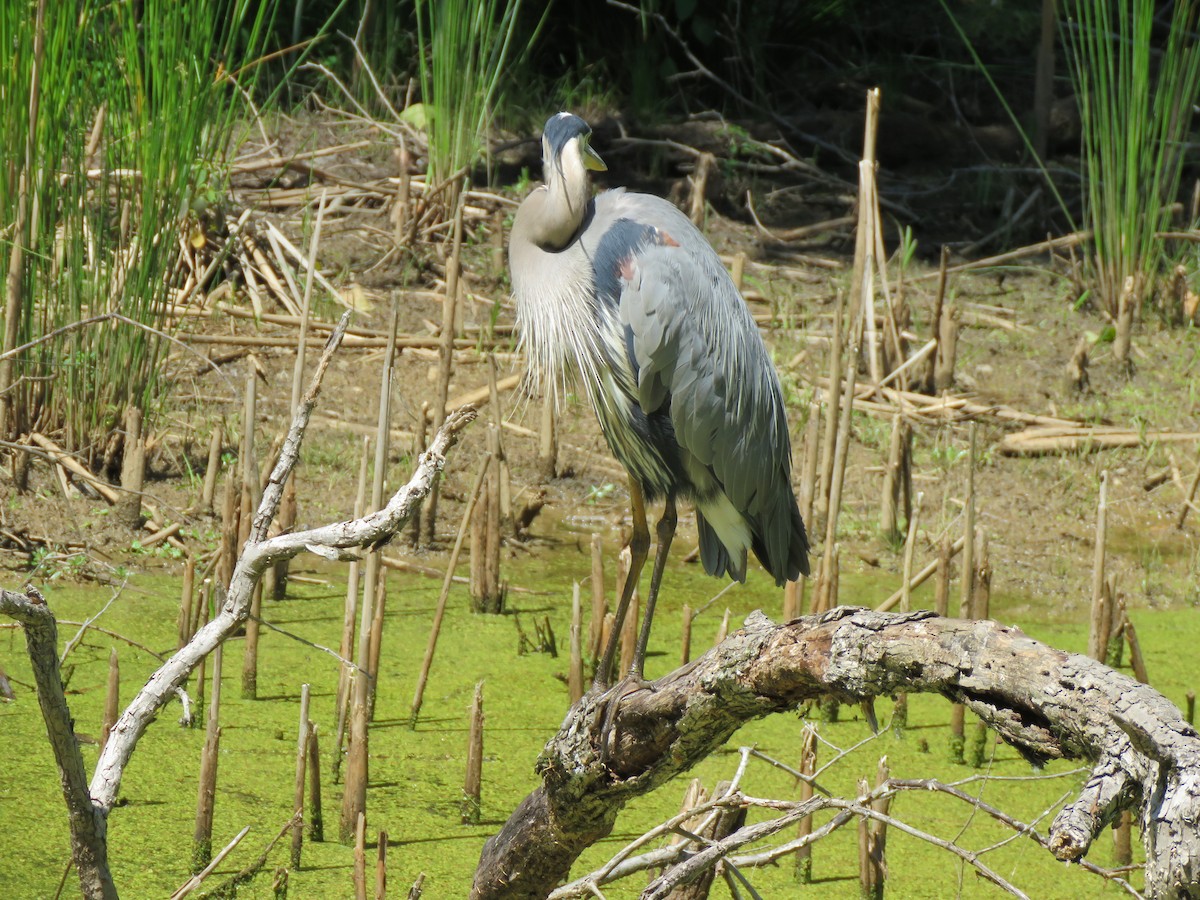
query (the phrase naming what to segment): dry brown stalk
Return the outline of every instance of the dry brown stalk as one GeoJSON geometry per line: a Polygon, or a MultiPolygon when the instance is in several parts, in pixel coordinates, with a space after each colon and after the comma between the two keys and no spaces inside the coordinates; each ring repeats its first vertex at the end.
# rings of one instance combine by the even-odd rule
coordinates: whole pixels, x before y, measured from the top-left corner
{"type": "Polygon", "coordinates": [[[823,394],[825,407],[824,438],[821,446],[820,469],[820,490],[816,497],[815,518],[808,525],[815,534],[823,531],[829,515],[829,504],[834,467],[834,461],[838,437],[839,407],[841,396],[843,338],[844,294],[839,290],[836,299],[831,334],[832,342],[830,351],[828,385],[823,394]]]}
{"type": "Polygon", "coordinates": [[[219,723],[222,659],[222,645],[218,645],[212,653],[213,665],[211,698],[208,711],[206,737],[202,752],[194,838],[193,871],[198,873],[212,860],[212,828],[221,730],[219,723]]]}
{"type": "Polygon", "coordinates": [[[355,893],[355,900],[367,900],[365,837],[366,824],[365,812],[359,812],[355,820],[354,835],[354,870],[353,877],[355,893]]]}
{"type": "Polygon", "coordinates": [[[964,508],[963,555],[963,576],[961,584],[960,615],[965,618],[976,618],[973,600],[974,592],[974,563],[976,507],[975,473],[977,454],[977,424],[972,421],[970,428],[969,449],[968,453],[967,492],[964,508]]]}
{"type": "Polygon", "coordinates": [[[142,490],[145,472],[145,443],[143,437],[141,409],[131,404],[126,408],[124,418],[124,437],[121,472],[121,482],[122,496],[116,507],[116,511],[119,521],[131,528],[138,528],[141,521],[142,490]]]}
{"type": "MultiPolygon", "coordinates": [[[[360,586],[360,560],[356,558],[349,562],[342,631],[339,646],[339,656],[348,661],[355,647],[355,634],[360,586]]],[[[332,773],[335,784],[339,778],[342,759],[342,748],[345,737],[350,692],[354,671],[348,662],[341,666],[336,697],[336,735],[333,753],[332,773]]],[[[356,496],[353,512],[356,519],[363,515],[366,499],[366,486],[370,449],[370,438],[363,439],[356,496]]]]}
{"type": "Polygon", "coordinates": [[[386,900],[387,884],[387,855],[389,843],[387,831],[380,831],[378,836],[377,847],[376,872],[374,896],[376,900],[386,900]]]}
{"type": "Polygon", "coordinates": [[[547,391],[542,400],[541,421],[538,462],[540,476],[545,483],[557,477],[557,466],[558,446],[556,434],[555,413],[555,400],[552,392],[547,391]]]}
{"type": "Polygon", "coordinates": [[[194,597],[195,565],[195,557],[189,553],[186,558],[182,584],[180,610],[177,622],[177,649],[182,647],[192,638],[192,613],[194,597]]]}
{"type": "Polygon", "coordinates": [[[601,535],[593,533],[591,537],[591,610],[589,622],[589,655],[594,660],[599,659],[602,648],[601,637],[603,622],[608,609],[604,587],[604,571],[601,535]]]}
{"type": "Polygon", "coordinates": [[[198,512],[203,513],[212,511],[217,480],[220,469],[220,459],[223,436],[223,427],[219,422],[210,434],[207,461],[198,512]]]}
{"type": "Polygon", "coordinates": [[[691,637],[692,631],[692,624],[694,617],[692,609],[689,604],[684,604],[682,611],[682,625],[681,642],[680,665],[686,665],[690,660],[691,637]]]}
{"type": "Polygon", "coordinates": [[[100,747],[102,751],[116,722],[119,710],[119,697],[120,685],[119,662],[117,652],[115,648],[110,648],[109,664],[100,740],[100,747]]]}
{"type": "MultiPolygon", "coordinates": [[[[812,778],[817,769],[818,747],[817,732],[812,723],[806,723],[802,735],[800,764],[799,799],[801,803],[810,800],[814,793],[812,778]]],[[[798,882],[805,884],[812,882],[812,843],[804,843],[795,852],[795,877],[798,882]]],[[[811,835],[813,830],[813,818],[811,814],[801,818],[797,825],[797,838],[804,839],[811,835]]]]}
{"type": "Polygon", "coordinates": [[[1108,472],[1103,470],[1100,480],[1095,531],[1088,655],[1100,661],[1105,661],[1110,636],[1109,631],[1111,625],[1111,612],[1106,596],[1105,564],[1106,558],[1108,472]]]}
{"type": "Polygon", "coordinates": [[[480,823],[484,725],[483,696],[483,681],[478,681],[475,686],[474,696],[470,712],[466,772],[464,782],[461,820],[463,824],[474,825],[480,823]]]}
{"type": "Polygon", "coordinates": [[[415,728],[439,636],[454,572],[473,510],[480,495],[489,467],[490,459],[486,457],[481,464],[466,504],[453,548],[451,552],[436,609],[411,708],[409,726],[415,728]]]}
{"type": "Polygon", "coordinates": [[[582,649],[582,614],[580,584],[576,581],[573,585],[570,633],[570,659],[568,677],[568,687],[571,706],[577,703],[583,695],[584,689],[584,679],[582,649]]]}
{"type": "Polygon", "coordinates": [[[310,685],[304,682],[301,686],[300,709],[293,801],[294,819],[292,834],[290,863],[293,870],[300,869],[304,834],[304,807],[306,774],[309,746],[309,725],[310,685]]]}
{"type": "Polygon", "coordinates": [[[320,772],[320,758],[318,726],[309,720],[307,750],[308,760],[307,764],[309,784],[309,804],[308,833],[311,841],[324,842],[324,826],[320,772]]]}

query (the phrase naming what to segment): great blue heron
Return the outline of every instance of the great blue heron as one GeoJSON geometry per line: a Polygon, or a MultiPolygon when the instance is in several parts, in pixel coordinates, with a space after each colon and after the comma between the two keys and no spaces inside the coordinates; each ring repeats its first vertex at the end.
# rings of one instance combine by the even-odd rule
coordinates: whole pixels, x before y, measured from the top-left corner
{"type": "Polygon", "coordinates": [[[509,257],[519,325],[534,375],[544,389],[555,390],[571,371],[581,379],[612,452],[628,471],[632,512],[631,569],[593,686],[606,688],[624,617],[650,547],[645,504],[663,497],[665,503],[642,627],[635,648],[630,677],[641,681],[650,625],[667,556],[676,527],[676,497],[690,499],[695,504],[701,559],[708,574],[744,581],[749,549],[779,584],[809,572],[807,539],[790,481],[790,440],[780,382],[750,313],[712,246],[682,213],[662,198],[617,188],[592,198],[588,170],[605,171],[607,166],[590,146],[591,129],[583,119],[564,111],[547,120],[542,139],[544,182],[521,203],[512,228],[509,257]]]}

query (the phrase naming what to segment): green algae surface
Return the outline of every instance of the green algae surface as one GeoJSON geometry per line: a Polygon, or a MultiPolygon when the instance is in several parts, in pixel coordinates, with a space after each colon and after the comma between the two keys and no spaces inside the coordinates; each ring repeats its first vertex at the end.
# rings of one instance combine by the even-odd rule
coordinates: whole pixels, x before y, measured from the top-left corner
{"type": "MultiPolygon", "coordinates": [[[[408,728],[409,708],[440,584],[420,575],[390,573],[379,690],[371,740],[368,835],[388,832],[388,891],[399,896],[423,872],[426,898],[466,897],[482,845],[536,782],[533,762],[568,710],[565,682],[570,584],[590,571],[585,540],[561,545],[551,556],[521,555],[505,564],[508,579],[535,592],[511,592],[506,616],[471,615],[465,587],[454,587],[417,729],[408,728]],[[469,705],[476,681],[484,681],[486,719],[481,824],[459,824],[469,705]],[[542,616],[549,617],[564,654],[518,653],[518,623],[528,635],[542,616]]],[[[290,873],[290,897],[352,897],[353,849],[336,842],[341,789],[329,776],[338,665],[331,655],[274,631],[262,631],[257,701],[241,698],[242,639],[230,640],[224,653],[222,728],[213,845],[219,849],[247,824],[251,832],[206,884],[210,888],[254,859],[290,817],[300,684],[312,686],[311,717],[320,727],[326,843],[305,843],[301,869],[290,873]]],[[[110,822],[110,860],[122,897],[166,897],[188,877],[203,729],[178,726],[179,706],[172,702],[137,745],[110,822]]],[[[0,732],[6,763],[0,787],[0,829],[9,836],[0,866],[0,898],[53,897],[70,854],[65,815],[19,629],[0,630],[0,658],[16,689],[16,701],[0,704],[0,732]]],[[[1026,780],[1030,775],[1067,772],[1076,764],[1057,764],[1037,774],[1012,749],[986,739],[981,770],[949,762],[949,704],[937,697],[912,696],[908,728],[900,737],[886,730],[822,776],[825,787],[852,797],[859,777],[873,777],[882,754],[896,777],[958,780],[985,772],[1011,779],[973,782],[964,788],[1044,831],[1057,809],[1081,783],[1081,773],[1051,780],[1026,780]]],[[[89,770],[96,758],[110,646],[119,651],[123,703],[158,664],[151,654],[92,630],[67,658],[68,696],[89,770]]],[[[889,892],[898,897],[997,896],[1001,893],[954,857],[916,838],[893,831],[888,837],[889,892]]],[[[173,573],[135,575],[98,624],[164,653],[173,649],[179,582],[173,573]]],[[[1133,612],[1154,685],[1177,703],[1200,681],[1191,643],[1193,609],[1133,612]]],[[[336,566],[304,571],[328,585],[295,585],[288,600],[264,603],[264,619],[314,644],[337,645],[344,597],[344,571],[336,566]]],[[[987,865],[1035,897],[1076,899],[1111,892],[1097,879],[1057,862],[1026,838],[1016,838],[984,856],[987,865]]],[[[892,814],[922,830],[976,849],[1003,842],[1013,835],[962,802],[925,793],[905,793],[892,804],[892,814]]],[[[698,609],[722,587],[693,566],[670,565],[647,666],[651,679],[677,665],[683,598],[698,609]]],[[[803,718],[788,713],[749,724],[692,773],[710,787],[733,774],[744,744],[794,766],[798,761],[803,718]]],[[[626,807],[612,835],[585,853],[572,874],[584,874],[656,823],[676,813],[686,784],[681,780],[626,807]]],[[[752,573],[748,585],[732,587],[695,620],[693,655],[710,645],[727,606],[735,626],[754,608],[778,616],[782,596],[762,573],[752,573]]],[[[829,898],[858,897],[856,829],[851,825],[815,846],[811,891],[829,898]]],[[[45,593],[60,620],[81,620],[95,613],[112,595],[109,588],[54,584],[45,593]]],[[[791,798],[798,794],[793,779],[763,763],[750,764],[742,788],[753,796],[791,798]]],[[[745,873],[764,898],[798,893],[791,861],[745,873]]],[[[857,709],[843,707],[840,722],[819,722],[820,736],[834,746],[848,747],[870,734],[857,709]]],[[[1080,625],[1052,621],[1039,628],[1022,621],[1025,631],[1062,649],[1083,650],[1087,635],[1080,625]]],[[[887,597],[894,578],[847,574],[842,580],[842,597],[887,597]]],[[[276,847],[262,875],[239,891],[241,898],[272,897],[272,871],[287,864],[287,840],[276,847]]],[[[647,881],[640,875],[604,889],[609,898],[636,897],[647,881]]],[[[1106,834],[1089,857],[1101,865],[1113,864],[1112,845],[1106,834]]],[[[995,619],[1026,601],[998,596],[992,605],[995,619]]],[[[876,710],[886,726],[892,704],[883,699],[876,710]]],[[[60,645],[78,629],[60,625],[60,645]]],[[[914,601],[928,606],[927,587],[914,601]]],[[[72,873],[64,896],[77,891],[72,873]]],[[[834,752],[823,744],[821,763],[834,752]]]]}

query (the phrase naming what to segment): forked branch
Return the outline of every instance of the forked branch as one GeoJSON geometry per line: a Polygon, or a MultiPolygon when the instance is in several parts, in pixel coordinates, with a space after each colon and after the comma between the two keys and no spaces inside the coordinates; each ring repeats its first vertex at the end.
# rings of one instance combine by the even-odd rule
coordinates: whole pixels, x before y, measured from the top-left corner
{"type": "Polygon", "coordinates": [[[969,708],[1032,762],[1074,757],[1092,763],[1092,773],[1079,796],[1059,813],[1049,828],[1048,847],[1060,860],[1077,860],[1124,808],[1139,811],[1147,853],[1146,895],[1167,898],[1195,896],[1200,885],[1200,834],[1194,826],[1200,813],[1200,736],[1167,699],[1151,688],[1083,656],[1056,650],[995,622],[946,619],[924,612],[897,615],[840,607],[832,612],[777,625],[758,612],[749,616],[744,627],[702,657],[621,700],[604,748],[599,745],[607,702],[588,694],[570,713],[537,762],[542,781],[484,848],[473,888],[472,898],[541,898],[563,881],[580,852],[612,831],[618,812],[630,799],[653,790],[716,750],[745,722],[831,694],[847,703],[900,691],[938,693],[969,708]]]}

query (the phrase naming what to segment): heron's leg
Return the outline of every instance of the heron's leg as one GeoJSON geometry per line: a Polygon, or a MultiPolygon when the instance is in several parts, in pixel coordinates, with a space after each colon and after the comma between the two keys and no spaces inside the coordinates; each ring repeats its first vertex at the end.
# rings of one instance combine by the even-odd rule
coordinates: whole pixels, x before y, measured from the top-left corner
{"type": "Polygon", "coordinates": [[[668,495],[663,514],[657,525],[657,544],[655,562],[653,567],[641,630],[637,641],[629,674],[633,679],[642,680],[644,672],[644,663],[652,621],[661,580],[663,575],[670,547],[672,543],[677,523],[677,517],[674,498],[668,495]]]}
{"type": "Polygon", "coordinates": [[[593,690],[603,690],[608,687],[613,662],[620,639],[623,622],[648,554],[649,544],[649,531],[646,518],[644,497],[639,485],[631,477],[629,485],[633,528],[628,544],[631,554],[630,569],[617,608],[611,633],[593,682],[593,690]]]}

